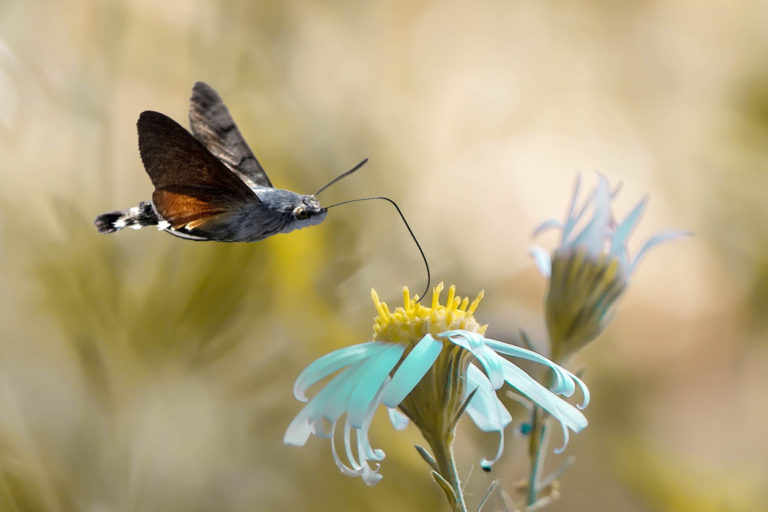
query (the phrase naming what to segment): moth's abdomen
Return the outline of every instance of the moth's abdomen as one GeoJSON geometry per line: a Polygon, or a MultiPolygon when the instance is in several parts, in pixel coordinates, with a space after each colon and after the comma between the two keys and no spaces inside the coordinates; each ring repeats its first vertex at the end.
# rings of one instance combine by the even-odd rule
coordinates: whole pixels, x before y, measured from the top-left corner
{"type": "Polygon", "coordinates": [[[144,201],[136,206],[126,210],[109,212],[97,216],[94,223],[99,233],[107,234],[115,232],[127,227],[135,229],[139,229],[146,226],[158,226],[159,222],[164,222],[159,219],[150,202],[144,201]]]}

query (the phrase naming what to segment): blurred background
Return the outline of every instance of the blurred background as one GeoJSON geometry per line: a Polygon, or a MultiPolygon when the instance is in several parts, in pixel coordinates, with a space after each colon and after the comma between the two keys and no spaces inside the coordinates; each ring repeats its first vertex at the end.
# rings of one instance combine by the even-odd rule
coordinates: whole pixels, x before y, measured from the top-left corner
{"type": "MultiPolygon", "coordinates": [[[[403,283],[419,294],[426,278],[418,253],[390,205],[369,202],[339,207],[322,225],[252,244],[190,243],[149,229],[102,236],[91,225],[96,214],[150,199],[152,188],[139,160],[135,122],[143,109],[159,110],[185,125],[191,85],[201,79],[217,88],[275,186],[309,194],[365,156],[372,160],[361,172],[323,193],[324,204],[374,194],[398,200],[430,259],[435,280],[455,283],[463,296],[487,290],[477,316],[496,338],[511,340],[522,327],[546,347],[542,308],[546,284],[527,253],[534,225],[550,216],[562,216],[577,173],[593,185],[596,170],[624,186],[616,201],[620,217],[647,193],[652,200],[631,247],[658,229],[681,228],[696,234],[654,250],[637,272],[608,329],[576,362],[593,392],[589,428],[573,438],[566,453],[578,459],[564,474],[553,511],[758,511],[768,502],[768,321],[768,176],[768,5],[764,2],[587,2],[493,1],[291,2],[211,1],[1,0],[0,5],[0,321],[0,511],[443,510],[444,499],[412,445],[421,441],[417,431],[396,432],[380,417],[372,429],[372,444],[387,451],[382,482],[373,489],[336,471],[327,441],[313,438],[304,449],[282,445],[283,430],[303,405],[292,398],[292,382],[305,365],[327,351],[370,339],[373,313],[369,289],[396,305],[403,283]]],[[[511,497],[526,474],[525,439],[509,435],[505,456],[490,475],[478,470],[479,458],[494,453],[496,438],[462,422],[457,445],[469,501],[475,504],[494,478],[511,497]]],[[[504,510],[496,495],[484,510],[504,510]]],[[[551,471],[565,458],[547,459],[551,471]]],[[[539,240],[553,248],[556,237],[539,240]]]]}

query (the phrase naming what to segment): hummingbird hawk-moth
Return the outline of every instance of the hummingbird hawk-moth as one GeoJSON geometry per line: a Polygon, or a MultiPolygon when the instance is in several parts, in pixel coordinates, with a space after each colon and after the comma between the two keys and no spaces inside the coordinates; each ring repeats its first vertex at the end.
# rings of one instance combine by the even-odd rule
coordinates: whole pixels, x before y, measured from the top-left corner
{"type": "Polygon", "coordinates": [[[356,171],[366,163],[366,159],[335,178],[312,195],[302,195],[291,191],[275,188],[243,137],[218,93],[206,83],[198,82],[193,87],[189,111],[190,133],[170,117],[155,111],[142,111],[137,123],[140,157],[155,190],[150,201],[143,201],[132,208],[105,213],[96,217],[94,224],[100,233],[112,233],[127,227],[135,229],[152,226],[181,238],[198,241],[252,242],[261,240],[278,233],[284,233],[321,223],[326,217],[329,208],[353,202],[381,199],[390,202],[396,209],[417,246],[427,269],[427,290],[430,282],[429,268],[425,255],[397,204],[387,197],[372,197],[348,200],[326,207],[321,206],[316,196],[330,186],[356,171]]]}
{"type": "Polygon", "coordinates": [[[221,98],[211,86],[199,81],[194,86],[190,101],[189,120],[192,134],[166,115],[152,111],[142,112],[137,123],[140,155],[145,169],[155,188],[151,201],[144,201],[129,209],[101,214],[93,222],[100,233],[112,233],[127,227],[138,229],[147,226],[153,226],[185,239],[231,242],[251,242],[261,240],[277,233],[284,233],[321,223],[327,215],[327,209],[321,206],[315,195],[301,195],[291,191],[274,188],[263,168],[245,141],[221,98]]]}

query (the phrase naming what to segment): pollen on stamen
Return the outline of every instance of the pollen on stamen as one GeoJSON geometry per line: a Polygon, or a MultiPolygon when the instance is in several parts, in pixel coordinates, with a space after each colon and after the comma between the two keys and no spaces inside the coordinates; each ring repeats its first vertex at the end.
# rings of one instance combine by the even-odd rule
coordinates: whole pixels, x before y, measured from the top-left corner
{"type": "Polygon", "coordinates": [[[442,291],[444,288],[444,283],[440,282],[433,290],[432,303],[431,307],[433,311],[436,309],[439,303],[439,299],[442,291]]]}
{"type": "Polygon", "coordinates": [[[481,290],[476,297],[472,303],[471,303],[467,312],[468,315],[473,315],[475,311],[484,297],[484,290],[481,290]]]}
{"type": "Polygon", "coordinates": [[[448,295],[446,299],[446,306],[450,308],[455,296],[455,292],[456,288],[455,285],[451,285],[448,290],[448,295]]]}
{"type": "Polygon", "coordinates": [[[425,334],[436,334],[452,329],[462,329],[471,331],[480,332],[481,327],[475,319],[473,314],[483,296],[482,291],[471,303],[468,297],[461,297],[456,294],[456,287],[451,285],[444,305],[440,303],[440,294],[444,287],[444,283],[439,283],[434,289],[430,307],[418,302],[418,294],[411,297],[408,287],[403,288],[403,304],[391,311],[386,303],[381,301],[376,293],[372,290],[372,296],[378,315],[374,322],[374,339],[398,342],[415,343],[421,340],[425,334]]]}
{"type": "Polygon", "coordinates": [[[377,292],[373,289],[371,289],[371,296],[373,300],[376,309],[381,317],[385,319],[389,317],[388,312],[384,308],[378,296],[377,292]]]}
{"type": "Polygon", "coordinates": [[[410,296],[409,290],[407,286],[403,286],[403,298],[404,306],[406,313],[410,313],[413,309],[413,305],[410,296]]]}

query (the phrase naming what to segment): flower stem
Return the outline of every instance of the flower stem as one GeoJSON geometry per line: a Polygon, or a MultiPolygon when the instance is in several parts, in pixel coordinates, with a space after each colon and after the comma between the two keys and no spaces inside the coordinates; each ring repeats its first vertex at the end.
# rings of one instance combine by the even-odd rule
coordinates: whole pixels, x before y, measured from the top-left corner
{"type": "Polygon", "coordinates": [[[454,496],[446,495],[453,508],[454,512],[467,512],[460,480],[456,468],[452,445],[453,434],[443,439],[427,439],[433,453],[438,470],[437,472],[450,486],[454,496]]]}
{"type": "Polygon", "coordinates": [[[532,415],[532,429],[530,434],[529,451],[530,466],[527,499],[527,505],[531,506],[535,504],[538,498],[540,474],[541,469],[543,465],[544,454],[546,451],[546,446],[549,436],[546,435],[546,424],[548,416],[538,407],[534,407],[532,415]]]}

